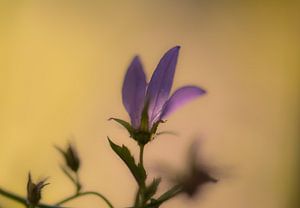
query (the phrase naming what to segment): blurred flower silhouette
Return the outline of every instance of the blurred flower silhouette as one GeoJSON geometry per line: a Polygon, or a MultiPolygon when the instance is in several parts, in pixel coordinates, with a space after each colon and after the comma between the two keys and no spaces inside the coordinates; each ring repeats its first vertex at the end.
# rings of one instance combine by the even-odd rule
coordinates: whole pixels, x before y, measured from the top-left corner
{"type": "Polygon", "coordinates": [[[69,143],[66,149],[66,150],[61,149],[60,147],[56,146],[55,147],[62,155],[63,156],[65,161],[65,165],[61,166],[61,169],[64,173],[71,181],[76,187],[76,193],[77,193],[81,190],[82,186],[80,182],[78,173],[80,166],[80,160],[77,152],[73,145],[69,143]]]}
{"type": "Polygon", "coordinates": [[[71,170],[75,172],[77,172],[80,166],[80,161],[76,150],[72,144],[68,144],[66,151],[57,146],[54,147],[61,153],[65,160],[66,166],[71,170]]]}
{"type": "Polygon", "coordinates": [[[46,179],[43,180],[36,183],[36,184],[32,182],[31,174],[29,172],[28,176],[27,189],[27,203],[33,207],[34,207],[38,204],[41,199],[41,192],[44,187],[50,183],[45,183],[46,179]]]}
{"type": "Polygon", "coordinates": [[[218,180],[211,176],[211,172],[209,167],[202,163],[197,159],[198,153],[198,149],[197,140],[195,140],[191,145],[189,150],[188,153],[187,163],[187,167],[185,172],[170,171],[171,168],[166,169],[163,165],[160,169],[164,172],[171,183],[175,185],[176,186],[180,186],[181,188],[181,193],[183,193],[192,198],[197,195],[199,191],[203,188],[203,186],[209,183],[216,183],[218,180]]]}
{"type": "Polygon", "coordinates": [[[141,143],[146,143],[151,139],[153,134],[155,134],[158,126],[164,119],[179,107],[205,93],[206,91],[196,86],[185,86],[178,89],[174,92],[172,96],[169,97],[172,86],[180,47],[176,46],[165,53],[154,72],[148,85],[147,83],[145,73],[139,57],[137,55],[131,63],[126,73],[122,89],[122,97],[123,103],[131,119],[131,125],[128,123],[119,119],[113,119],[122,124],[129,132],[134,139],[141,143]]]}

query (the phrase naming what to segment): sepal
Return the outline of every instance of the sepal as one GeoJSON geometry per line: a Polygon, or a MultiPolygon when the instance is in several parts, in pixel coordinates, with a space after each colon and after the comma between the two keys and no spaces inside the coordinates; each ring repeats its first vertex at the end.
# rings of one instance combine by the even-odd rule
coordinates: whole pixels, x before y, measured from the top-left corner
{"type": "Polygon", "coordinates": [[[134,130],[130,123],[128,123],[128,122],[121,119],[115,118],[110,118],[107,120],[112,120],[118,123],[124,127],[128,132],[130,136],[131,137],[132,137],[134,130]]]}
{"type": "Polygon", "coordinates": [[[158,120],[160,121],[155,122],[152,127],[150,132],[151,132],[152,135],[155,135],[157,131],[158,127],[160,123],[163,123],[167,122],[163,120],[158,120]]]}

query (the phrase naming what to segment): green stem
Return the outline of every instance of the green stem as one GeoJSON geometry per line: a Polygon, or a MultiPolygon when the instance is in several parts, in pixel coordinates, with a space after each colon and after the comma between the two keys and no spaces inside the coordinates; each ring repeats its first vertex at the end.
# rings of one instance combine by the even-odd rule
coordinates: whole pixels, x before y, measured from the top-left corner
{"type": "Polygon", "coordinates": [[[78,172],[76,172],[76,185],[75,183],[76,187],[76,192],[77,194],[81,192],[80,191],[82,187],[80,181],[78,172]]]}
{"type": "MultiPolygon", "coordinates": [[[[26,199],[22,197],[17,195],[17,194],[12,193],[1,188],[0,189],[0,195],[1,195],[10,199],[17,202],[22,204],[27,207],[28,206],[27,201],[26,199]]],[[[35,207],[44,208],[58,208],[60,207],[43,204],[40,204],[35,207]]]]}
{"type": "MultiPolygon", "coordinates": [[[[146,202],[145,203],[144,196],[145,182],[141,185],[139,185],[138,190],[136,194],[135,200],[135,204],[134,207],[143,207],[146,202]]],[[[144,155],[144,145],[138,145],[140,146],[139,163],[142,167],[143,169],[144,167],[143,161],[144,155]]]]}
{"type": "Polygon", "coordinates": [[[101,194],[97,192],[90,191],[84,192],[78,193],[67,198],[55,204],[57,205],[61,205],[72,200],[82,196],[89,195],[94,195],[100,198],[105,201],[107,205],[111,208],[114,208],[112,204],[106,197],[101,194]]]}
{"type": "Polygon", "coordinates": [[[160,205],[166,201],[176,196],[182,192],[182,187],[179,185],[177,185],[171,188],[171,189],[167,191],[163,194],[156,200],[145,206],[147,207],[144,208],[148,208],[157,207],[157,205],[160,205]]]}
{"type": "Polygon", "coordinates": [[[144,150],[144,145],[140,145],[140,153],[139,162],[143,168],[143,164],[144,150]]]}
{"type": "Polygon", "coordinates": [[[15,201],[20,203],[26,206],[27,206],[27,204],[26,200],[22,197],[15,194],[7,191],[0,188],[0,195],[1,195],[15,201]]]}
{"type": "Polygon", "coordinates": [[[137,208],[139,203],[140,193],[140,189],[139,187],[136,193],[135,199],[134,208],[137,208]]]}

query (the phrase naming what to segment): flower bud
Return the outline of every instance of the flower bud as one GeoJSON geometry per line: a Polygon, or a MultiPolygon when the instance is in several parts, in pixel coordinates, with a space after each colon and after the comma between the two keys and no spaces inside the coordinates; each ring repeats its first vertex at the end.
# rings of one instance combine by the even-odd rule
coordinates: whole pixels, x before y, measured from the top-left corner
{"type": "Polygon", "coordinates": [[[211,168],[201,161],[199,161],[197,156],[198,154],[198,147],[197,142],[199,141],[195,140],[191,145],[188,152],[187,162],[187,166],[185,171],[183,172],[171,171],[170,173],[170,168],[166,168],[161,170],[165,172],[165,173],[170,182],[175,185],[181,187],[181,193],[185,194],[189,197],[192,198],[197,195],[198,192],[201,192],[202,188],[206,185],[210,183],[217,183],[218,181],[217,179],[212,176],[211,172],[213,172],[211,168]]]}
{"type": "Polygon", "coordinates": [[[43,180],[36,183],[33,183],[31,178],[31,174],[29,172],[28,176],[27,189],[27,200],[28,204],[34,206],[38,205],[38,204],[41,199],[41,191],[43,188],[44,187],[50,183],[45,183],[46,180],[43,180]]]}
{"type": "Polygon", "coordinates": [[[206,169],[199,167],[196,169],[181,181],[182,189],[183,189],[183,193],[187,194],[190,197],[192,197],[196,195],[198,191],[200,191],[202,187],[206,184],[211,183],[216,183],[217,181],[217,179],[216,179],[211,176],[210,175],[206,169]]]}
{"type": "Polygon", "coordinates": [[[198,148],[198,144],[196,143],[200,141],[201,140],[195,140],[191,145],[189,150],[188,153],[188,174],[185,175],[182,179],[181,183],[183,190],[183,192],[187,194],[190,198],[196,195],[201,190],[203,186],[209,183],[216,183],[218,180],[211,176],[210,171],[211,173],[211,169],[209,168],[201,162],[199,163],[197,159],[198,148]]]}
{"type": "Polygon", "coordinates": [[[66,150],[67,151],[62,150],[61,148],[57,147],[56,148],[63,156],[65,160],[67,167],[71,169],[72,171],[77,172],[80,166],[80,161],[77,152],[74,147],[70,144],[69,144],[66,150]]]}

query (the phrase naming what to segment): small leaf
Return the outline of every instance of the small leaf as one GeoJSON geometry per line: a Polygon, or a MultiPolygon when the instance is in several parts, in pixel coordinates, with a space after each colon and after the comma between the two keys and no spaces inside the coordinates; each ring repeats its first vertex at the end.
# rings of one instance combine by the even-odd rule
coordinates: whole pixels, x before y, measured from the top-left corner
{"type": "Polygon", "coordinates": [[[129,132],[130,136],[132,135],[133,131],[134,130],[130,124],[129,122],[128,124],[128,122],[121,119],[115,118],[109,118],[109,120],[113,120],[120,124],[129,132]]]}
{"type": "Polygon", "coordinates": [[[109,142],[111,147],[118,156],[122,159],[129,169],[133,175],[135,179],[139,185],[143,185],[145,182],[146,178],[146,174],[145,170],[142,165],[136,165],[134,158],[131,154],[129,150],[126,146],[122,145],[122,147],[113,143],[108,137],[109,142]]]}
{"type": "Polygon", "coordinates": [[[145,199],[145,201],[148,201],[157,191],[157,189],[161,181],[161,178],[154,178],[150,185],[146,187],[145,194],[144,193],[145,199]]]}

